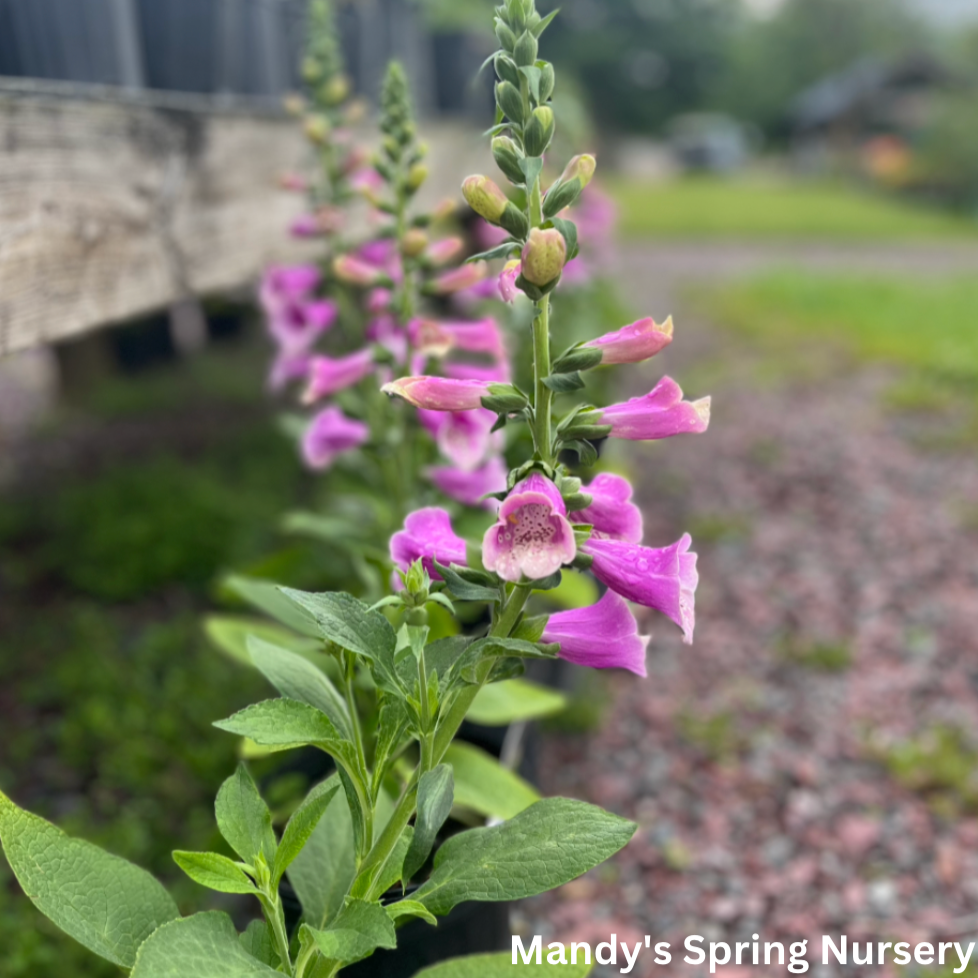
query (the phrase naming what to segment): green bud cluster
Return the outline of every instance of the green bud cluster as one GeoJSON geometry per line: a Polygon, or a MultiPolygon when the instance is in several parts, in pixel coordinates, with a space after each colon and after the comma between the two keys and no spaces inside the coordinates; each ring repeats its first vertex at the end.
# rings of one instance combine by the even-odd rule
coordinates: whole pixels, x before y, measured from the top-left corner
{"type": "Polygon", "coordinates": [[[429,173],[423,161],[427,148],[416,140],[417,133],[406,74],[400,62],[393,61],[389,64],[384,80],[381,95],[380,127],[383,137],[380,157],[374,163],[376,171],[391,185],[398,196],[412,196],[421,186],[429,173]]]}
{"type": "Polygon", "coordinates": [[[344,73],[344,64],[337,33],[331,0],[312,0],[309,9],[309,22],[306,52],[301,68],[302,76],[309,88],[313,103],[320,111],[333,108],[344,102],[350,93],[349,82],[344,73]]]}

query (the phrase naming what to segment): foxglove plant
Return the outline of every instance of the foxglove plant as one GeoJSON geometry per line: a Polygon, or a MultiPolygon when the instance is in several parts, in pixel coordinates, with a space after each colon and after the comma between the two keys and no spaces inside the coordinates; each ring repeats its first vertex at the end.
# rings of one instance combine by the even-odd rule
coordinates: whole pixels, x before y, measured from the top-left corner
{"type": "MultiPolygon", "coordinates": [[[[643,675],[645,645],[626,599],[656,608],[674,619],[691,639],[696,570],[687,535],[671,547],[656,549],[641,545],[641,525],[625,480],[601,476],[584,488],[559,459],[565,450],[592,459],[592,440],[614,432],[613,409],[574,409],[558,417],[553,396],[583,387],[583,372],[596,367],[614,343],[575,347],[552,361],[550,347],[550,301],[564,261],[577,251],[574,225],[554,216],[580,193],[582,162],[544,194],[540,185],[541,159],[553,135],[553,67],[537,58],[538,40],[551,18],[541,19],[532,0],[509,0],[496,10],[499,133],[507,133],[506,176],[525,185],[527,209],[512,211],[489,192],[493,216],[511,235],[498,254],[520,253],[521,270],[514,283],[535,302],[533,390],[473,377],[414,377],[391,380],[386,389],[430,411],[491,411],[498,423],[527,422],[536,447],[533,456],[508,473],[497,520],[485,533],[481,555],[454,531],[448,513],[435,507],[414,511],[389,543],[404,588],[371,606],[346,593],[310,593],[253,582],[239,586],[242,594],[280,623],[243,637],[244,652],[279,694],[215,724],[256,750],[276,752],[303,746],[324,751],[336,772],[313,788],[277,834],[272,814],[244,764],[221,787],[214,807],[218,827],[233,857],[216,852],[176,852],[173,859],[192,879],[216,892],[250,896],[261,913],[240,935],[226,912],[210,911],[182,918],[171,896],[145,871],[59,830],[0,795],[0,842],[19,882],[38,908],[82,944],[140,978],[329,978],[378,949],[396,947],[398,926],[414,917],[432,924],[464,901],[506,901],[531,896],[567,882],[609,858],[632,838],[634,824],[589,804],[557,797],[514,805],[497,824],[446,835],[449,812],[466,802],[464,766],[454,736],[486,686],[519,674],[526,659],[564,658],[595,667],[621,667],[643,675]],[[530,594],[554,587],[566,566],[587,567],[610,589],[593,607],[536,618],[525,613],[530,594]],[[455,615],[462,601],[489,607],[490,623],[483,634],[456,634],[433,640],[428,616],[436,607],[455,615]],[[279,888],[286,877],[302,904],[302,921],[290,932],[279,888]],[[363,725],[357,696],[375,700],[377,723],[363,725]]],[[[705,427],[706,404],[686,406],[671,381],[661,392],[627,403],[627,438],[662,437],[705,427]],[[657,420],[643,427],[642,411],[657,420]]],[[[309,450],[320,458],[359,433],[343,423],[330,423],[310,441],[309,450]]],[[[439,976],[472,975],[489,962],[460,959],[439,967],[439,976]]],[[[491,961],[492,974],[520,968],[506,957],[491,961]]]]}

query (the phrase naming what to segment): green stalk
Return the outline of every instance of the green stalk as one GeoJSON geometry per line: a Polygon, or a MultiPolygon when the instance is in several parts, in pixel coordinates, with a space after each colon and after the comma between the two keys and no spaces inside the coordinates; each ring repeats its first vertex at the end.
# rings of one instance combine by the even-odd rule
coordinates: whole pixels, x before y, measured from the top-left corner
{"type": "Polygon", "coordinates": [[[285,930],[280,901],[277,893],[272,897],[262,893],[258,896],[265,914],[266,919],[272,929],[278,954],[288,973],[292,972],[292,965],[289,950],[289,942],[285,930]]]}
{"type": "Polygon", "coordinates": [[[551,426],[552,422],[552,402],[553,392],[543,382],[551,373],[551,361],[549,320],[550,298],[549,293],[541,299],[538,305],[540,311],[532,325],[534,357],[534,401],[533,434],[536,449],[543,461],[550,465],[554,464],[552,453],[553,443],[551,426]]]}

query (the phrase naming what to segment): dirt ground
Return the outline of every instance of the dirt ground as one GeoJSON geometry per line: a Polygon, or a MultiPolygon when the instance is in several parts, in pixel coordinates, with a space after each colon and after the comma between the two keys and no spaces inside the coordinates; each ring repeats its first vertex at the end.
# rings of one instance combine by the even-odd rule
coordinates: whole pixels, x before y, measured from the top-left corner
{"type": "MultiPolygon", "coordinates": [[[[637,308],[657,316],[674,312],[677,336],[668,356],[647,366],[644,381],[669,371],[693,397],[713,394],[713,419],[708,434],[636,447],[637,490],[646,515],[646,544],[664,546],[689,529],[701,559],[695,644],[684,647],[670,621],[652,615],[648,680],[615,675],[612,702],[600,733],[546,739],[543,791],[585,798],[638,821],[636,838],[611,864],[519,909],[517,927],[547,940],[634,940],[671,941],[672,967],[653,966],[653,951],[644,951],[632,975],[707,973],[682,962],[684,936],[697,933],[711,940],[808,941],[811,973],[893,975],[911,970],[887,965],[843,970],[821,965],[822,934],[854,940],[958,941],[978,935],[978,694],[978,460],[974,443],[954,444],[941,436],[954,419],[895,415],[884,397],[895,376],[879,367],[806,361],[805,351],[781,373],[719,328],[684,316],[681,296],[701,278],[742,274],[786,259],[783,250],[727,246],[633,249],[626,258],[623,282],[637,308]]],[[[819,248],[793,254],[802,263],[923,274],[960,271],[963,251],[876,249],[857,252],[819,248]]],[[[784,969],[726,967],[719,974],[784,973],[784,969]]],[[[619,973],[619,966],[596,969],[598,975],[619,973]]]]}

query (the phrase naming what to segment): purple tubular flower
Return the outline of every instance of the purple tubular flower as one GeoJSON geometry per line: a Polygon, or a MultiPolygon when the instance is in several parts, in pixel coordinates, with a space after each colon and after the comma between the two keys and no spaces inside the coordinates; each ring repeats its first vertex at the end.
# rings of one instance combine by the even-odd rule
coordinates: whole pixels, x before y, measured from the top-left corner
{"type": "Polygon", "coordinates": [[[655,609],[666,615],[682,628],[685,643],[692,643],[695,620],[694,598],[698,580],[696,567],[697,555],[688,551],[692,541],[688,533],[667,548],[648,548],[617,540],[591,538],[582,547],[582,552],[593,557],[591,571],[597,579],[622,596],[638,604],[655,609]]]}
{"type": "Polygon", "coordinates": [[[650,316],[612,332],[601,336],[584,344],[584,346],[601,350],[602,354],[602,364],[613,364],[636,363],[646,360],[657,354],[671,342],[673,337],[673,324],[670,316],[663,324],[657,324],[650,316]]]}
{"type": "Polygon", "coordinates": [[[406,517],[404,529],[394,534],[390,541],[390,556],[396,566],[406,571],[414,561],[421,559],[424,567],[433,579],[442,580],[432,564],[435,560],[446,566],[452,564],[467,565],[466,542],[454,533],[448,512],[440,508],[430,507],[414,511],[406,517]]]}
{"type": "Polygon", "coordinates": [[[640,509],[631,501],[633,490],[628,481],[620,476],[608,473],[597,475],[582,491],[592,496],[592,504],[585,509],[570,515],[575,523],[591,524],[593,528],[592,539],[612,539],[632,543],[640,543],[643,535],[643,517],[640,509]]]}
{"type": "Polygon", "coordinates": [[[332,300],[290,300],[283,303],[279,309],[269,317],[268,330],[282,351],[293,353],[307,352],[318,337],[332,326],[338,314],[337,305],[332,300]]]}
{"type": "Polygon", "coordinates": [[[459,380],[472,380],[487,383],[509,383],[511,379],[511,374],[508,361],[504,359],[490,365],[462,362],[445,362],[442,367],[447,377],[459,380]]]}
{"type": "Polygon", "coordinates": [[[468,506],[485,508],[493,511],[499,509],[499,501],[493,498],[484,498],[487,494],[505,491],[507,483],[507,469],[502,459],[498,456],[492,456],[479,468],[469,471],[449,466],[430,467],[426,470],[426,474],[437,488],[448,497],[468,506]]]}
{"type": "Polygon", "coordinates": [[[477,380],[461,380],[423,375],[405,377],[386,384],[381,388],[384,393],[402,398],[416,407],[434,411],[465,411],[478,409],[482,407],[481,399],[490,394],[489,383],[477,380]]]}
{"type": "Polygon", "coordinates": [[[440,275],[432,282],[432,289],[436,294],[445,295],[468,289],[480,282],[486,277],[488,269],[484,260],[463,265],[440,275]]]}
{"type": "Polygon", "coordinates": [[[325,230],[316,214],[310,213],[306,213],[300,215],[293,220],[289,228],[290,234],[294,237],[301,239],[319,237],[325,234],[325,230]]]}
{"type": "Polygon", "coordinates": [[[498,451],[501,446],[502,432],[490,432],[496,420],[495,413],[483,408],[459,412],[419,410],[418,417],[423,426],[432,434],[442,454],[460,470],[470,472],[477,468],[493,450],[498,451]]]}
{"type": "Polygon", "coordinates": [[[355,384],[369,374],[374,368],[373,352],[368,348],[339,358],[332,358],[324,356],[316,356],[312,358],[309,371],[309,384],[302,398],[303,403],[310,404],[355,384]]]}
{"type": "Polygon", "coordinates": [[[290,382],[307,379],[313,357],[306,353],[295,353],[288,351],[281,351],[273,362],[268,381],[269,388],[273,391],[279,391],[286,387],[290,382]]]}
{"type": "Polygon", "coordinates": [[[367,300],[367,310],[373,315],[379,315],[388,311],[392,297],[392,292],[387,289],[378,287],[373,289],[368,295],[367,300]]]}
{"type": "Polygon", "coordinates": [[[369,426],[362,422],[347,417],[338,406],[330,406],[315,416],[307,427],[302,440],[302,455],[309,468],[320,470],[328,468],[338,454],[358,447],[368,440],[370,433],[369,426]]]}
{"type": "Polygon", "coordinates": [[[432,356],[442,356],[452,348],[468,352],[485,353],[499,359],[506,355],[502,335],[494,318],[487,317],[476,321],[441,321],[429,319],[414,319],[407,326],[412,345],[417,349],[432,356]]]}
{"type": "Polygon", "coordinates": [[[710,416],[710,397],[691,402],[682,400],[682,391],[678,384],[669,377],[663,377],[649,394],[604,408],[597,423],[612,425],[610,436],[630,440],[653,440],[666,438],[685,433],[700,433],[707,430],[710,416]]]}
{"type": "Polygon", "coordinates": [[[259,291],[261,304],[268,315],[274,315],[286,302],[304,299],[318,286],[321,276],[319,269],[313,265],[279,266],[273,265],[265,269],[259,291]]]}
{"type": "Polygon", "coordinates": [[[384,347],[390,352],[398,364],[402,364],[407,360],[408,340],[406,332],[399,326],[395,318],[388,314],[382,314],[371,320],[366,327],[365,334],[367,339],[384,347]]]}
{"type": "Polygon", "coordinates": [[[542,636],[543,643],[560,643],[558,655],[565,660],[594,668],[624,668],[644,678],[647,674],[645,664],[646,649],[651,637],[639,635],[637,623],[625,600],[613,591],[609,589],[596,604],[586,607],[556,613],[550,616],[542,636]]]}
{"type": "Polygon", "coordinates": [[[498,290],[501,298],[506,302],[512,304],[519,293],[516,282],[522,272],[522,263],[518,260],[511,260],[504,267],[498,278],[498,290]]]}
{"type": "Polygon", "coordinates": [[[483,562],[486,569],[495,571],[504,580],[517,583],[524,576],[532,581],[546,578],[575,558],[577,549],[572,527],[566,517],[566,507],[556,486],[541,474],[534,473],[515,486],[500,508],[497,522],[487,530],[483,540],[483,562]]]}

